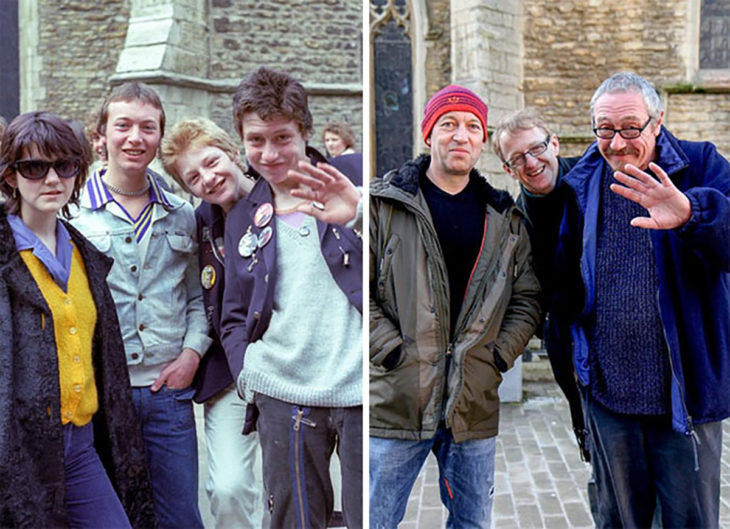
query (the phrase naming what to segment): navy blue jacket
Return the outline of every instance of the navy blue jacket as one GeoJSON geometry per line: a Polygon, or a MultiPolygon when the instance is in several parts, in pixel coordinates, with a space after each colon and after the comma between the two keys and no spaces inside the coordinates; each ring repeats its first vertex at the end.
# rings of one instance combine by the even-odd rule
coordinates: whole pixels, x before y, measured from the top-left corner
{"type": "MultiPolygon", "coordinates": [[[[680,141],[663,128],[657,140],[655,161],[690,200],[692,212],[690,220],[682,227],[672,230],[651,230],[651,239],[659,282],[657,301],[670,358],[672,426],[677,431],[690,435],[694,424],[718,421],[730,416],[730,164],[711,143],[680,141]]],[[[562,316],[572,321],[573,359],[579,382],[585,386],[590,384],[588,339],[586,335],[594,317],[596,243],[601,179],[605,173],[606,163],[594,143],[564,180],[574,190],[577,201],[567,203],[561,226],[559,256],[563,273],[561,291],[574,294],[560,301],[562,316]]]]}
{"type": "Polygon", "coordinates": [[[206,317],[210,328],[209,333],[213,341],[207,352],[202,358],[193,383],[196,391],[194,401],[202,403],[220,393],[234,382],[220,339],[220,326],[224,285],[223,244],[225,217],[221,207],[204,202],[195,210],[197,229],[199,267],[201,273],[201,280],[206,317]],[[213,275],[205,283],[202,279],[203,270],[207,267],[212,267],[213,275]]]}
{"type": "MultiPolygon", "coordinates": [[[[259,178],[251,193],[236,204],[229,212],[225,225],[225,248],[226,260],[221,335],[230,371],[235,379],[242,368],[246,349],[249,344],[261,338],[268,327],[272,311],[277,266],[276,243],[277,233],[274,222],[269,223],[273,231],[268,243],[256,251],[255,257],[243,258],[238,251],[239,241],[249,228],[257,235],[263,230],[254,225],[254,215],[259,206],[266,203],[273,204],[272,190],[264,178],[259,178]]],[[[353,230],[317,221],[321,251],[336,283],[347,297],[350,303],[362,313],[362,240],[353,230]],[[345,265],[343,252],[349,253],[349,262],[345,265]]]]}

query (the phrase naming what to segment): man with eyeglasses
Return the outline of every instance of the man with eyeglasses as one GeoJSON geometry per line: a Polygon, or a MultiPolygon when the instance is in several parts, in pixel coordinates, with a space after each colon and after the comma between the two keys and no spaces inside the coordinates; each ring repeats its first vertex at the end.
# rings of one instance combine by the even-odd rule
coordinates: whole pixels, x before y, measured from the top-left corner
{"type": "Polygon", "coordinates": [[[730,413],[730,165],[711,143],[680,141],[662,126],[664,114],[661,100],[652,85],[635,73],[621,72],[602,82],[589,103],[596,141],[561,182],[570,194],[561,219],[553,303],[557,319],[570,325],[573,367],[583,398],[591,456],[597,482],[600,527],[650,527],[658,497],[663,527],[718,527],[722,422],[730,413]]]}
{"type": "MultiPolygon", "coordinates": [[[[569,329],[558,326],[558,319],[553,317],[555,310],[551,306],[553,295],[555,256],[559,226],[564,204],[568,197],[568,187],[559,185],[566,173],[576,164],[580,157],[561,157],[558,136],[551,131],[540,114],[534,108],[527,108],[504,117],[497,125],[491,139],[494,152],[502,162],[504,171],[520,183],[521,192],[516,202],[527,218],[533,257],[536,272],[542,288],[541,302],[546,318],[537,333],[544,341],[555,379],[566,396],[570,408],[572,424],[582,459],[589,462],[590,456],[585,441],[585,425],[579,391],[576,386],[570,352],[571,344],[569,329]]],[[[590,479],[588,486],[588,495],[595,516],[595,483],[590,479]]]]}
{"type": "Polygon", "coordinates": [[[490,527],[499,408],[498,388],[503,374],[522,352],[539,319],[539,285],[533,270],[528,237],[522,217],[508,193],[493,189],[475,168],[487,140],[487,106],[474,92],[453,84],[437,92],[427,103],[421,127],[423,138],[430,151],[371,183],[370,261],[370,527],[394,529],[403,518],[410,491],[429,452],[433,452],[439,461],[441,498],[449,513],[446,527],[471,528],[490,527]]]}

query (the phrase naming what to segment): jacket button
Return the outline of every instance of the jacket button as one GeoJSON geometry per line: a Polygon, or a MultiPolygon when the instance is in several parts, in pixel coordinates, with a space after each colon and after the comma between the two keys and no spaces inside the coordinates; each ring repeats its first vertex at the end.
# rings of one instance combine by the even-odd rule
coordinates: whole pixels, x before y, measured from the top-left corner
{"type": "Polygon", "coordinates": [[[70,327],[69,330],[69,332],[71,335],[75,335],[77,333],[77,329],[74,327],[70,327]]]}
{"type": "Polygon", "coordinates": [[[255,311],[253,315],[255,320],[260,318],[260,313],[259,311],[255,311]]]}
{"type": "Polygon", "coordinates": [[[138,293],[138,300],[140,300],[140,301],[144,299],[144,295],[140,293],[139,295],[138,293]]]}
{"type": "Polygon", "coordinates": [[[132,242],[132,238],[129,236],[128,235],[125,239],[126,244],[127,243],[131,243],[132,242]]]}
{"type": "Polygon", "coordinates": [[[131,354],[131,358],[135,360],[139,358],[139,354],[135,352],[131,354]]]}
{"type": "Polygon", "coordinates": [[[130,268],[131,272],[135,272],[137,271],[137,267],[136,265],[132,265],[130,268]]]}
{"type": "Polygon", "coordinates": [[[144,324],[140,324],[138,327],[139,331],[144,331],[146,329],[146,325],[144,324]]]}

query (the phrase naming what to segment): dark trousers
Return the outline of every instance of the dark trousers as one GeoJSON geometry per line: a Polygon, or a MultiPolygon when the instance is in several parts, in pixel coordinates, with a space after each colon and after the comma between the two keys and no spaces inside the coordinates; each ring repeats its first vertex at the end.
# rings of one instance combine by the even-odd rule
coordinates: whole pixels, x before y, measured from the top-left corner
{"type": "Polygon", "coordinates": [[[94,446],[93,424],[89,423],[81,427],[77,427],[72,424],[65,425],[63,429],[64,439],[64,458],[66,503],[69,528],[104,528],[115,529],[131,527],[126,514],[101,462],[94,446]]]}
{"type": "Polygon", "coordinates": [[[256,393],[255,403],[259,411],[257,426],[262,452],[263,472],[266,506],[270,515],[270,528],[325,528],[333,511],[333,490],[329,472],[331,455],[336,448],[340,461],[341,471],[343,513],[348,528],[361,528],[362,522],[362,407],[334,408],[298,406],[256,393]]]}
{"type": "Polygon", "coordinates": [[[695,528],[710,529],[717,528],[719,523],[719,504],[722,439],[722,425],[720,421],[694,426],[698,441],[695,446],[691,437],[673,431],[669,416],[643,416],[616,414],[589,398],[586,402],[588,428],[590,437],[591,455],[597,486],[600,528],[651,528],[658,500],[661,510],[662,527],[667,528],[695,528]]]}

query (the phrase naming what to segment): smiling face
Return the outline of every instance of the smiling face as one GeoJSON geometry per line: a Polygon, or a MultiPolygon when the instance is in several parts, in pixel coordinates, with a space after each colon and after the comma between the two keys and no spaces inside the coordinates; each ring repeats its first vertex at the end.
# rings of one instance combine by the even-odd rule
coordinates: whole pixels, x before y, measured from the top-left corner
{"type": "Polygon", "coordinates": [[[226,212],[240,199],[250,191],[252,184],[250,180],[244,176],[243,172],[234,159],[233,161],[221,148],[209,145],[193,146],[179,155],[175,164],[178,174],[189,191],[194,195],[209,203],[218,205],[226,212]]]}
{"type": "MultiPolygon", "coordinates": [[[[60,178],[53,167],[50,167],[45,177],[38,180],[31,180],[24,177],[16,170],[7,176],[7,181],[12,187],[17,188],[20,199],[20,209],[19,216],[27,223],[34,219],[45,217],[55,217],[59,211],[69,200],[73,191],[77,175],[70,178],[60,178]]],[[[21,160],[34,160],[52,162],[57,160],[41,154],[34,144],[30,149],[24,149],[21,160]]]]}
{"type": "Polygon", "coordinates": [[[533,127],[529,129],[519,129],[513,132],[506,131],[500,138],[501,151],[508,163],[524,153],[524,163],[513,166],[503,165],[504,170],[523,185],[527,191],[537,194],[547,194],[554,189],[559,172],[558,156],[559,152],[559,143],[556,135],[551,134],[545,151],[535,157],[527,151],[536,150],[543,145],[549,135],[546,131],[538,127],[533,127]]]}
{"type": "MultiPolygon", "coordinates": [[[[663,115],[662,111],[659,118],[651,120],[638,138],[628,140],[616,133],[612,139],[597,139],[597,147],[613,170],[622,170],[625,165],[630,163],[643,170],[647,168],[649,163],[656,157],[656,138],[659,133],[663,115]]],[[[595,101],[593,127],[621,129],[629,127],[641,128],[650,120],[646,105],[640,93],[636,92],[626,92],[624,93],[605,93],[595,101]]]]}
{"type": "Polygon", "coordinates": [[[152,105],[136,101],[115,101],[109,104],[105,135],[108,158],[109,172],[123,175],[131,179],[143,179],[148,166],[156,156],[161,137],[160,118],[160,111],[152,105]]]}
{"type": "Polygon", "coordinates": [[[436,122],[426,143],[431,147],[431,160],[430,171],[442,178],[468,176],[470,171],[476,164],[485,146],[484,132],[480,121],[476,115],[470,112],[460,111],[452,111],[444,114],[436,122]]]}
{"type": "Polygon", "coordinates": [[[345,142],[339,135],[332,132],[325,132],[324,137],[325,146],[328,153],[330,157],[335,157],[340,155],[346,148],[345,142]]]}
{"type": "Polygon", "coordinates": [[[241,120],[242,138],[249,164],[265,179],[274,186],[286,186],[288,179],[287,171],[297,169],[297,165],[300,160],[306,160],[306,142],[309,138],[301,133],[297,124],[294,120],[283,118],[276,118],[266,121],[260,118],[258,114],[253,112],[246,112],[241,120]]]}

